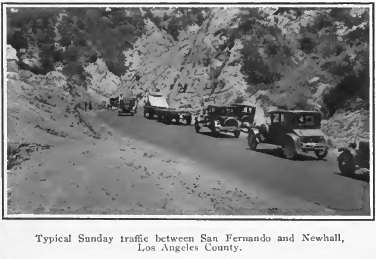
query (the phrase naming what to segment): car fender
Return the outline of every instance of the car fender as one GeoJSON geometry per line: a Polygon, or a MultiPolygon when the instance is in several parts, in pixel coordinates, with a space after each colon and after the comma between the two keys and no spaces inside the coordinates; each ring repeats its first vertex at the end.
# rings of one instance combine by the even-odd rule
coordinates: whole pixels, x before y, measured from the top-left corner
{"type": "Polygon", "coordinates": [[[259,129],[255,128],[251,128],[250,130],[249,128],[249,134],[253,134],[257,136],[259,133],[259,129]]]}
{"type": "Polygon", "coordinates": [[[241,117],[241,122],[244,122],[249,120],[250,118],[251,117],[247,115],[243,115],[245,116],[241,117]]]}
{"type": "Polygon", "coordinates": [[[239,127],[240,123],[239,121],[234,118],[228,118],[223,121],[223,125],[226,125],[228,122],[233,121],[236,123],[236,127],[239,127]]]}
{"type": "Polygon", "coordinates": [[[260,143],[262,142],[260,138],[261,138],[260,134],[259,129],[255,128],[249,128],[248,133],[248,139],[251,135],[255,135],[258,142],[260,143]]]}
{"type": "Polygon", "coordinates": [[[351,155],[355,157],[356,156],[356,152],[355,150],[351,148],[342,147],[337,150],[342,153],[343,153],[347,152],[351,154],[351,155]]]}
{"type": "Polygon", "coordinates": [[[299,136],[293,133],[287,133],[286,136],[291,138],[294,141],[295,145],[296,151],[302,151],[301,146],[300,140],[299,136]]]}

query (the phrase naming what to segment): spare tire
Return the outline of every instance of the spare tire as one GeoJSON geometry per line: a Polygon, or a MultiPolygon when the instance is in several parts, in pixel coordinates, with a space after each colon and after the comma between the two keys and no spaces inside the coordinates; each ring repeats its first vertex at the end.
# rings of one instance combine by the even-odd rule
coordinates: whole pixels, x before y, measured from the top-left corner
{"type": "Polygon", "coordinates": [[[234,119],[229,119],[225,121],[224,126],[229,127],[239,127],[238,123],[239,122],[234,119]]]}

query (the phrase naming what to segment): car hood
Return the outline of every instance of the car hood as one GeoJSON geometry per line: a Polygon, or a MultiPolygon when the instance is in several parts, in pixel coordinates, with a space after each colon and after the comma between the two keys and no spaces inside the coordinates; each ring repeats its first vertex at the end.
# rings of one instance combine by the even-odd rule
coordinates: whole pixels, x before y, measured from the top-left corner
{"type": "Polygon", "coordinates": [[[294,133],[298,135],[299,136],[324,136],[324,135],[321,129],[294,129],[294,133]]]}

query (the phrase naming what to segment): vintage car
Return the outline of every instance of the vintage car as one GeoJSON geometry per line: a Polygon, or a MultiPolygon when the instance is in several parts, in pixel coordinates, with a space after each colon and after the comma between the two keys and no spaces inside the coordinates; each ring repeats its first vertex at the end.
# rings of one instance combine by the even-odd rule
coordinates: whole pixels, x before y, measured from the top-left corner
{"type": "Polygon", "coordinates": [[[233,106],[218,106],[210,105],[203,110],[203,115],[195,118],[195,122],[194,124],[196,132],[199,133],[200,129],[203,127],[209,128],[214,134],[221,132],[228,132],[233,133],[236,138],[238,138],[240,134],[240,127],[241,123],[238,119],[237,108],[233,106]]]}
{"type": "Polygon", "coordinates": [[[106,108],[111,109],[117,109],[119,106],[119,97],[112,97],[114,98],[109,98],[109,106],[106,108]]]}
{"type": "Polygon", "coordinates": [[[356,170],[360,169],[364,169],[369,172],[370,166],[370,146],[369,142],[359,142],[359,146],[356,143],[350,143],[347,148],[340,148],[337,150],[341,153],[337,159],[339,168],[342,174],[345,175],[350,176],[354,174],[356,170]],[[358,146],[358,150],[357,147],[358,146]]]}
{"type": "Polygon", "coordinates": [[[234,105],[237,116],[238,119],[241,123],[240,127],[242,131],[247,132],[250,127],[254,126],[254,121],[256,109],[256,107],[248,105],[242,104],[231,104],[232,107],[234,105]]]}
{"type": "Polygon", "coordinates": [[[265,143],[277,145],[283,148],[282,149],[287,159],[294,159],[299,151],[304,151],[302,152],[314,151],[315,155],[320,159],[325,158],[328,152],[328,147],[323,133],[320,128],[321,124],[321,115],[319,112],[311,111],[281,110],[278,110],[269,112],[270,120],[270,125],[264,124],[258,127],[252,128],[249,131],[248,138],[248,145],[251,150],[256,150],[259,143],[265,143]]]}
{"type": "Polygon", "coordinates": [[[137,113],[137,107],[138,105],[137,98],[122,98],[124,99],[120,99],[119,103],[118,114],[119,116],[128,115],[135,116],[133,115],[137,113]]]}

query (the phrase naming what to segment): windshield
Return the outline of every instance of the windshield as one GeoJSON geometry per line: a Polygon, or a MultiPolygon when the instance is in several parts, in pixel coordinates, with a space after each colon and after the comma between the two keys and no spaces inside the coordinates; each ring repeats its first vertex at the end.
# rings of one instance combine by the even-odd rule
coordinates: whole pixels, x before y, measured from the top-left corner
{"type": "Polygon", "coordinates": [[[320,128],[321,117],[320,114],[314,113],[316,114],[297,114],[295,118],[295,126],[298,128],[308,128],[312,129],[316,128],[320,128]]]}
{"type": "Polygon", "coordinates": [[[222,108],[221,112],[223,116],[224,115],[232,115],[234,114],[234,110],[233,108],[225,107],[227,108],[222,108]]]}
{"type": "Polygon", "coordinates": [[[123,99],[125,100],[121,100],[122,105],[129,106],[133,106],[135,104],[135,100],[131,99],[123,99]]]}

